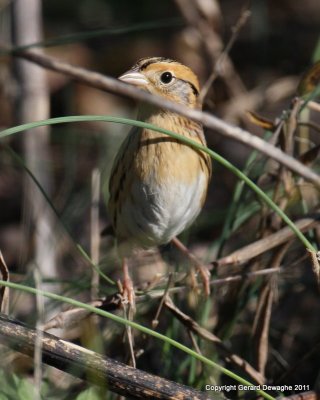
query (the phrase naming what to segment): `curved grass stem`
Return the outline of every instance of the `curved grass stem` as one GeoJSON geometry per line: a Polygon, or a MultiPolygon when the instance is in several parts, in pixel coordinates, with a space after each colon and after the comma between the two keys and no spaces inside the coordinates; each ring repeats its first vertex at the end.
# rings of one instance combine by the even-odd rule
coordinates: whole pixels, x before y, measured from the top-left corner
{"type": "MultiPolygon", "coordinates": [[[[0,285],[6,286],[11,288],[29,293],[46,297],[56,301],[67,303],[75,307],[79,307],[101,316],[108,318],[118,323],[131,327],[165,342],[171,345],[197,359],[207,365],[214,368],[224,374],[237,381],[241,384],[247,386],[255,386],[252,383],[223,367],[211,360],[196,352],[173,339],[166,336],[158,332],[130,320],[125,319],[119,316],[97,308],[88,304],[53,293],[41,290],[16,283],[0,280],[0,285]]],[[[268,400],[276,400],[272,396],[262,390],[258,389],[256,392],[268,400]]]]}
{"type": "Polygon", "coordinates": [[[0,138],[41,126],[75,122],[101,121],[129,125],[144,128],[163,133],[206,153],[233,173],[249,186],[265,203],[278,214],[283,221],[291,228],[297,237],[304,245],[308,249],[312,252],[316,252],[317,251],[306,237],[296,226],[291,220],[271,199],[266,193],[262,190],[249,178],[245,174],[224,158],[215,152],[208,148],[199,144],[193,140],[163,128],[158,127],[152,124],[136,120],[111,116],[87,115],[82,116],[73,116],[53,118],[41,121],[38,121],[21,125],[0,131],[0,138]]]}

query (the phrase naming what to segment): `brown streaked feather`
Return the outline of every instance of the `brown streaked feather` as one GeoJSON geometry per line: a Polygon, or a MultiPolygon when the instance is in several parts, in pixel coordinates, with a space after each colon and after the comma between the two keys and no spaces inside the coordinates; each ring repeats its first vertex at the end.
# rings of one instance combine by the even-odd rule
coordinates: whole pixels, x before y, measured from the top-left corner
{"type": "MultiPolygon", "coordinates": [[[[206,174],[208,182],[210,180],[212,171],[211,157],[208,154],[197,150],[167,135],[148,130],[141,130],[133,129],[125,140],[120,149],[115,162],[111,175],[109,188],[110,192],[110,198],[108,207],[111,216],[115,216],[113,220],[117,219],[116,215],[120,212],[122,204],[126,197],[130,194],[130,190],[133,180],[146,181],[150,174],[155,174],[155,179],[160,182],[166,179],[170,175],[174,175],[178,182],[179,181],[188,183],[196,179],[199,168],[206,174]]],[[[165,116],[160,114],[147,121],[161,127],[166,123],[166,128],[194,140],[200,144],[206,145],[205,140],[201,126],[195,122],[188,127],[189,120],[173,114],[165,116]]],[[[207,192],[205,191],[202,197],[201,207],[205,200],[207,192]]],[[[114,229],[117,231],[117,227],[115,223],[114,229]]]]}
{"type": "MultiPolygon", "coordinates": [[[[139,242],[139,235],[145,235],[145,241],[149,243],[150,226],[143,234],[144,228],[143,223],[149,223],[145,221],[141,221],[138,216],[142,214],[142,220],[150,212],[148,205],[146,210],[137,203],[141,197],[134,192],[138,184],[144,190],[146,186],[149,194],[152,187],[152,192],[143,200],[146,206],[150,200],[153,204],[149,207],[154,207],[151,213],[156,219],[157,201],[153,196],[153,187],[156,188],[155,197],[159,191],[170,190],[170,185],[180,183],[183,187],[192,188],[191,199],[197,198],[196,202],[191,202],[191,216],[188,221],[192,222],[200,210],[206,197],[208,182],[211,176],[211,160],[209,155],[162,133],[155,132],[150,130],[133,128],[122,144],[114,162],[109,183],[110,196],[108,206],[109,212],[116,235],[121,243],[125,240],[139,242]],[[132,225],[124,228],[128,214],[132,225]],[[138,207],[139,212],[135,213],[138,207]]],[[[198,107],[199,81],[191,70],[181,64],[171,60],[156,57],[140,60],[131,70],[143,73],[150,83],[150,90],[179,103],[184,103],[193,108],[198,107]],[[159,78],[164,71],[169,71],[173,73],[175,80],[173,85],[161,85],[159,78]]],[[[202,145],[206,145],[202,126],[195,122],[173,113],[148,106],[140,115],[148,122],[190,138],[202,145]]],[[[180,230],[174,234],[180,233],[182,229],[178,224],[180,230]]],[[[179,193],[176,188],[172,193],[179,193]]],[[[176,197],[182,201],[184,197],[176,197]]],[[[181,209],[180,205],[176,206],[181,209]]]]}

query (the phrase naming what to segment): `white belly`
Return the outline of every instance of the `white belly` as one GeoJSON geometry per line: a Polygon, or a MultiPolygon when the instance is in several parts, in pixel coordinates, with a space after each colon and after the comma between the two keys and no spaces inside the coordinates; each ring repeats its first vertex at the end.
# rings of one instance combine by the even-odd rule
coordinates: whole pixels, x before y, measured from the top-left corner
{"type": "Polygon", "coordinates": [[[139,246],[146,248],[167,243],[190,225],[198,215],[201,209],[201,203],[206,187],[206,175],[203,173],[198,175],[198,178],[191,184],[171,182],[169,177],[160,187],[155,184],[153,180],[143,184],[135,182],[131,188],[131,195],[127,197],[118,216],[119,220],[118,224],[119,228],[118,236],[130,241],[139,246]]]}

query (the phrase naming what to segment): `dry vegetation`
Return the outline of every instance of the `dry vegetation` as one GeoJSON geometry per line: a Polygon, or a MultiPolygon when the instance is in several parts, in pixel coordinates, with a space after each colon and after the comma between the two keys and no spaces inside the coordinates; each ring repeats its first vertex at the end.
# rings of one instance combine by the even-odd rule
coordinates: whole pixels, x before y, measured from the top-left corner
{"type": "MultiPolygon", "coordinates": [[[[204,86],[204,110],[267,141],[319,174],[320,125],[319,84],[319,66],[302,75],[320,56],[320,5],[318,0],[268,0],[248,2],[211,0],[115,1],[43,1],[43,37],[25,32],[16,10],[7,1],[0,1],[1,28],[0,101],[0,126],[4,129],[25,122],[71,115],[93,115],[134,116],[134,103],[123,98],[72,79],[72,74],[54,72],[21,59],[21,55],[4,54],[7,48],[39,41],[49,42],[42,55],[117,78],[139,58],[154,55],[177,59],[195,70],[204,86]],[[16,35],[10,38],[9,21],[16,35]]],[[[294,389],[284,391],[286,396],[309,391],[316,392],[320,390],[320,314],[318,261],[279,216],[229,170],[214,160],[214,171],[205,208],[197,221],[182,239],[197,258],[211,267],[212,291],[210,298],[204,298],[196,284],[194,272],[183,256],[170,246],[139,255],[132,270],[138,292],[136,321],[184,344],[254,384],[287,385],[294,389]]],[[[95,305],[123,317],[123,310],[115,301],[116,286],[105,281],[79,249],[80,244],[104,274],[116,281],[120,274],[111,231],[101,238],[100,233],[109,223],[105,207],[105,188],[113,157],[129,127],[119,124],[93,121],[56,125],[0,138],[0,249],[3,255],[1,271],[5,280],[7,264],[10,281],[40,288],[88,303],[100,299],[95,305]],[[29,167],[47,197],[30,177],[29,167]]],[[[234,164],[256,183],[304,233],[311,246],[319,249],[319,186],[253,149],[210,129],[206,129],[208,146],[234,164]]],[[[12,290],[10,294],[9,314],[33,327],[55,328],[53,334],[127,364],[130,357],[124,326],[101,317],[88,318],[86,313],[77,309],[63,314],[51,300],[12,290]]],[[[100,384],[100,391],[89,389],[77,378],[41,364],[41,354],[32,359],[4,348],[0,376],[0,399],[33,398],[32,385],[41,386],[42,397],[47,399],[102,398],[112,399],[118,397],[100,384]]],[[[237,385],[236,381],[173,347],[137,330],[133,330],[137,368],[202,391],[206,385],[237,385]]],[[[223,394],[228,398],[257,398],[257,393],[233,390],[223,394]]],[[[0,343],[23,350],[9,343],[0,328],[0,343]]],[[[269,396],[280,396],[279,390],[268,390],[269,396]]],[[[95,381],[82,372],[78,376],[89,381],[95,381]]],[[[51,364],[67,370],[68,364],[51,364]]],[[[207,391],[205,398],[218,395],[207,391]]],[[[31,21],[24,14],[21,21],[31,21]]],[[[9,305],[1,304],[4,313],[9,305]]]]}

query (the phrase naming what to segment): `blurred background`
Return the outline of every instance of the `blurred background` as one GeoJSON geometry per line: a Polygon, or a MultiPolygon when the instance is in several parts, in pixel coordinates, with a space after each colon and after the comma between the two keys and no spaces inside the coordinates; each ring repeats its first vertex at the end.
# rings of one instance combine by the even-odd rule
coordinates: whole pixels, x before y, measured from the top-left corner
{"type": "MultiPolygon", "coordinates": [[[[137,2],[126,0],[48,0],[40,2],[39,36],[29,38],[19,31],[22,25],[17,16],[14,1],[0,0],[1,49],[37,42],[44,42],[43,53],[68,63],[115,77],[126,71],[141,57],[161,56],[177,60],[191,67],[204,85],[216,67],[215,79],[204,101],[204,109],[261,137],[269,138],[268,132],[249,118],[247,111],[255,112],[274,123],[290,113],[298,84],[305,71],[320,58],[320,5],[318,0],[256,0],[251,2],[235,0],[163,0],[159,2],[144,0],[137,2]]],[[[96,281],[86,259],[77,252],[76,244],[80,244],[106,274],[114,279],[119,277],[119,263],[114,252],[112,235],[100,238],[100,232],[110,225],[105,207],[106,191],[95,193],[100,186],[105,188],[115,152],[130,128],[117,124],[94,122],[48,126],[41,138],[31,131],[3,138],[0,142],[0,248],[10,272],[11,280],[31,285],[44,284],[46,289],[84,300],[113,293],[116,289],[101,282],[99,288],[91,289],[96,281]],[[32,171],[57,211],[58,218],[28,175],[27,168],[32,171]],[[41,283],[37,282],[34,270],[39,271],[41,283]],[[27,141],[32,135],[36,140],[33,145],[27,141]],[[98,210],[91,205],[96,201],[100,204],[98,210]]],[[[268,383],[304,384],[313,389],[320,388],[319,352],[320,316],[319,294],[310,262],[302,245],[296,240],[281,256],[282,273],[273,281],[269,320],[262,318],[268,339],[264,350],[254,325],[254,320],[269,278],[216,286],[209,301],[196,294],[176,296],[175,302],[189,315],[220,338],[233,353],[238,354],[259,370],[256,360],[257,352],[266,356],[265,366],[259,368],[268,383]]],[[[24,79],[20,60],[2,52],[0,67],[0,129],[32,120],[74,115],[111,115],[135,118],[137,106],[133,101],[89,87],[66,76],[39,68],[24,79]],[[48,116],[40,118],[21,112],[25,89],[32,79],[44,82],[48,116]]],[[[198,257],[209,262],[280,229],[283,225],[257,199],[248,189],[242,189],[240,200],[236,202],[233,197],[238,178],[214,161],[214,172],[204,210],[190,231],[183,235],[183,240],[198,257]],[[235,208],[230,215],[230,204],[235,208]]],[[[281,170],[263,157],[254,156],[251,149],[206,129],[207,145],[241,169],[247,168],[249,156],[254,163],[247,173],[280,205],[293,220],[318,213],[319,191],[310,185],[305,185],[302,192],[293,191],[302,181],[293,176],[290,191],[281,178],[281,170]]],[[[228,379],[204,368],[190,358],[137,333],[137,347],[145,351],[138,361],[138,368],[202,389],[205,383],[234,383],[228,379]]],[[[185,261],[168,246],[159,253],[145,255],[136,263],[135,278],[139,284],[153,279],[157,272],[165,273],[185,261]]],[[[10,312],[33,326],[39,319],[46,320],[58,312],[50,302],[45,301],[46,313],[40,318],[33,298],[24,294],[12,293],[10,312]]],[[[100,321],[96,328],[103,339],[100,352],[124,361],[121,327],[100,321]]],[[[215,269],[212,276],[220,277],[272,267],[279,249],[275,248],[242,265],[215,269]]],[[[51,398],[75,398],[86,388],[64,375],[60,382],[47,375],[42,383],[55,382],[50,391],[51,398]],[[68,388],[62,396],[61,387],[68,388]]],[[[192,346],[190,338],[176,319],[166,311],[161,315],[158,330],[192,346]]],[[[239,367],[229,364],[211,343],[196,339],[204,354],[248,377],[239,367]]],[[[157,307],[156,301],[138,309],[137,321],[149,325],[157,307]]],[[[10,360],[17,359],[11,370],[23,379],[34,370],[30,362],[24,365],[19,357],[9,354],[10,360]]],[[[309,128],[304,142],[306,151],[319,145],[319,129],[309,128]]],[[[63,336],[84,344],[80,327],[63,332],[63,336]]],[[[319,123],[319,111],[308,110],[308,114],[303,117],[315,124],[319,123]]],[[[23,14],[22,19],[28,26],[36,23],[32,15],[23,14]]],[[[312,243],[317,244],[319,231],[309,233],[312,243]]],[[[291,150],[294,156],[301,157],[302,151],[298,145],[291,150]]],[[[301,133],[298,128],[293,132],[298,144],[301,133]]],[[[274,141],[283,148],[281,138],[274,141]]],[[[319,171],[315,158],[312,165],[319,171]]]]}

